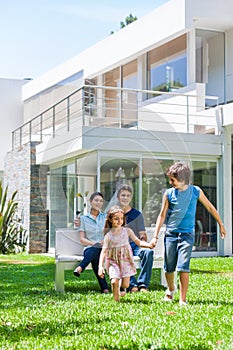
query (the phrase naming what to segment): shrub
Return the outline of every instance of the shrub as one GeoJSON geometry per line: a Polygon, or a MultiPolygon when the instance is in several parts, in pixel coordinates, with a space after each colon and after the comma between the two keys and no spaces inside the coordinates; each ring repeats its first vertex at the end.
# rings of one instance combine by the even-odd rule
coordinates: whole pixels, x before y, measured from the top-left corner
{"type": "Polygon", "coordinates": [[[22,226],[21,222],[17,213],[18,203],[15,198],[17,194],[17,191],[14,192],[9,200],[7,200],[8,194],[8,185],[4,191],[1,181],[0,184],[0,253],[4,254],[15,253],[23,252],[26,248],[27,242],[28,237],[26,229],[22,226]]]}

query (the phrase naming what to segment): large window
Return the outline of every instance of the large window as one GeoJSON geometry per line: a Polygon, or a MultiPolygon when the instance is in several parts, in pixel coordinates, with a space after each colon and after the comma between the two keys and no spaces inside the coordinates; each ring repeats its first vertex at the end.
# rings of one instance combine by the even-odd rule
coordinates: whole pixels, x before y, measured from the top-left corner
{"type": "MultiPolygon", "coordinates": [[[[215,96],[219,96],[219,102],[223,104],[225,97],[224,98],[225,85],[224,79],[225,62],[225,54],[224,33],[220,32],[203,30],[197,30],[196,33],[196,83],[206,83],[206,95],[215,96]]],[[[207,103],[209,105],[216,104],[216,100],[208,100],[207,103]]]]}
{"type": "Polygon", "coordinates": [[[158,91],[173,91],[187,85],[187,64],[186,41],[186,34],[180,37],[171,41],[166,44],[152,50],[148,52],[148,89],[158,91]]]}
{"type": "MultiPolygon", "coordinates": [[[[106,205],[112,205],[117,203],[116,192],[119,185],[123,183],[127,183],[131,184],[134,190],[134,195],[132,205],[142,211],[144,218],[146,227],[154,226],[160,210],[164,191],[171,186],[166,175],[167,170],[174,161],[169,159],[144,158],[136,159],[116,158],[108,157],[101,157],[101,169],[100,188],[106,201],[106,205]]],[[[216,222],[213,218],[199,202],[197,208],[195,234],[195,242],[194,251],[217,251],[217,226],[216,222]]],[[[206,195],[213,204],[217,207],[216,174],[216,162],[194,161],[189,164],[192,170],[192,183],[201,187],[206,195]]]]}

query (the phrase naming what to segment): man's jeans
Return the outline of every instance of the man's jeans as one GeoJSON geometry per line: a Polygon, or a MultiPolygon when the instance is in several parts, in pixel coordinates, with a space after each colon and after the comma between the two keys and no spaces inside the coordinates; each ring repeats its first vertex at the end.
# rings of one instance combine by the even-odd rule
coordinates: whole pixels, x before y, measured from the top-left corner
{"type": "Polygon", "coordinates": [[[139,256],[140,258],[141,271],[140,272],[137,281],[135,277],[136,276],[131,276],[130,281],[130,285],[129,290],[136,286],[140,289],[141,287],[148,288],[150,282],[152,270],[153,262],[153,250],[152,250],[148,248],[141,248],[134,243],[135,242],[130,242],[130,243],[133,253],[134,256],[139,256]]]}

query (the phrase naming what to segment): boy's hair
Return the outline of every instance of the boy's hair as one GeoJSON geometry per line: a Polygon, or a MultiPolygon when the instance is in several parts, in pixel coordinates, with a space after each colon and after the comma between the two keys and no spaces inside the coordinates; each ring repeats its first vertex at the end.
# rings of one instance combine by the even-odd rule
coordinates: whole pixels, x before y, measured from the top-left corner
{"type": "Polygon", "coordinates": [[[184,181],[187,185],[190,183],[191,171],[188,165],[184,163],[180,162],[176,162],[178,163],[175,163],[171,166],[169,168],[166,175],[169,177],[173,177],[177,179],[179,181],[184,181]]]}
{"type": "Polygon", "coordinates": [[[90,197],[90,201],[91,201],[97,196],[99,196],[103,198],[103,197],[102,193],[101,193],[97,191],[93,193],[92,193],[90,197]]]}
{"type": "MultiPolygon", "coordinates": [[[[114,214],[118,213],[119,212],[123,213],[124,215],[124,211],[118,206],[113,206],[108,210],[106,219],[105,223],[104,232],[105,235],[112,227],[112,222],[111,224],[110,220],[114,214]]],[[[122,226],[126,225],[125,224],[125,214],[123,217],[123,224],[122,226]]]]}
{"type": "Polygon", "coordinates": [[[124,184],[120,186],[117,192],[117,197],[119,197],[120,193],[123,191],[127,191],[131,193],[133,196],[133,190],[131,186],[127,184],[124,184]]]}

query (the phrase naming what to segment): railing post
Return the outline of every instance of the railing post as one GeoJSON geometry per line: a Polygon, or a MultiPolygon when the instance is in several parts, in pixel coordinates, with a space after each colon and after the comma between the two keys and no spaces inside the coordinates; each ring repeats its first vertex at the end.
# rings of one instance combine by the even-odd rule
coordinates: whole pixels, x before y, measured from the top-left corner
{"type": "Polygon", "coordinates": [[[15,131],[13,131],[12,134],[12,152],[14,150],[15,146],[15,131]]]}
{"type": "Polygon", "coordinates": [[[55,106],[53,106],[53,126],[52,124],[53,128],[53,139],[55,136],[55,106]]]}
{"type": "Polygon", "coordinates": [[[70,129],[70,99],[68,95],[67,100],[67,131],[71,130],[70,129]]]}
{"type": "Polygon", "coordinates": [[[187,103],[186,109],[187,107],[187,132],[188,134],[190,129],[189,126],[190,121],[189,118],[189,97],[188,94],[186,100],[187,100],[186,104],[187,103]]]}
{"type": "Polygon", "coordinates": [[[123,92],[124,91],[120,90],[120,104],[119,119],[119,128],[122,128],[122,116],[123,110],[122,112],[123,106],[123,92]]]}
{"type": "Polygon", "coordinates": [[[32,133],[32,125],[30,120],[29,125],[29,141],[31,144],[32,138],[31,136],[33,135],[31,135],[32,133]]]}
{"type": "Polygon", "coordinates": [[[83,87],[82,90],[82,103],[81,101],[82,105],[82,112],[83,126],[85,126],[85,87],[83,87]]]}
{"type": "Polygon", "coordinates": [[[42,144],[43,140],[42,136],[43,130],[43,114],[41,114],[40,117],[40,141],[42,144]]]}
{"type": "Polygon", "coordinates": [[[20,148],[22,145],[22,127],[20,127],[20,148]]]}

